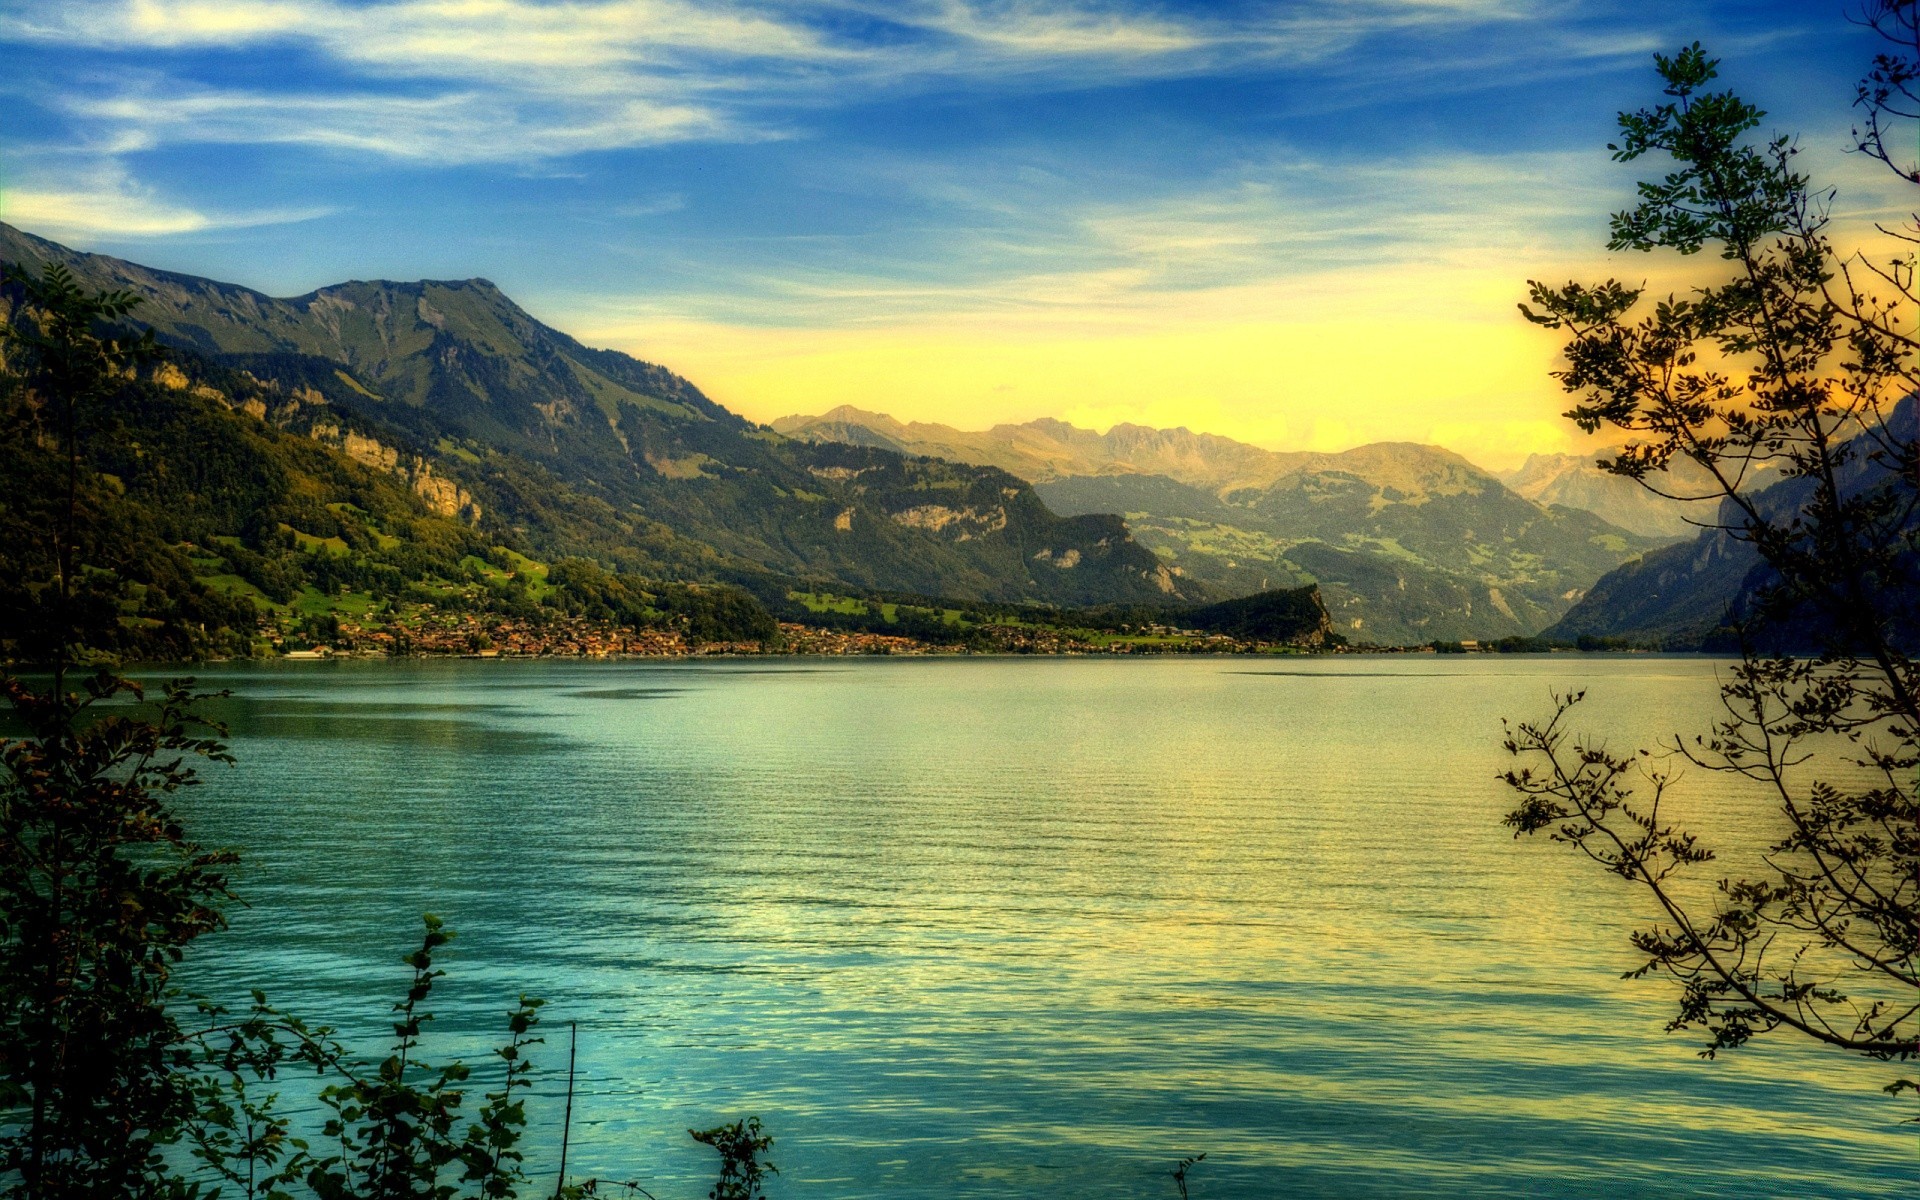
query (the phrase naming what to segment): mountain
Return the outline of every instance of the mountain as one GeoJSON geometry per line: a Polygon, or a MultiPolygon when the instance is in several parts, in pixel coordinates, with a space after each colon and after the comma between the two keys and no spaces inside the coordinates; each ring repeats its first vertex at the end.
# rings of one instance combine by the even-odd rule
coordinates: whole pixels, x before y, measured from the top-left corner
{"type": "Polygon", "coordinates": [[[838,586],[1001,601],[1064,604],[1169,602],[1210,597],[1134,542],[1117,516],[1053,514],[1024,481],[994,468],[920,459],[882,448],[792,440],[737,417],[666,368],[587,346],[533,318],[488,281],[349,282],[285,300],[233,285],[77,252],[0,224],[0,259],[31,271],[60,262],[86,286],[129,290],[143,300],[134,317],[180,354],[190,385],[231,401],[251,420],[310,439],[401,481],[437,516],[466,522],[488,542],[554,555],[580,555],[658,579],[756,581],[785,576],[838,586]]]}
{"type": "MultiPolygon", "coordinates": [[[[1586,510],[1617,526],[1650,538],[1692,538],[1714,513],[1716,501],[1690,501],[1657,495],[1636,481],[1601,470],[1595,462],[1617,451],[1605,451],[1592,455],[1534,454],[1519,468],[1499,477],[1515,493],[1544,505],[1557,505],[1586,510]]],[[[1687,460],[1676,460],[1664,477],[1653,477],[1662,490],[1678,496],[1718,496],[1718,489],[1702,469],[1687,460]]]]}
{"type": "Polygon", "coordinates": [[[1590,584],[1621,561],[1660,544],[1609,525],[1588,512],[1560,507],[1546,508],[1518,496],[1465,460],[1438,448],[1390,442],[1335,455],[1304,455],[1299,468],[1266,487],[1237,489],[1220,496],[1158,477],[1102,477],[1058,480],[1036,488],[1060,512],[1120,511],[1137,538],[1191,578],[1236,591],[1317,582],[1340,631],[1351,639],[1396,643],[1530,635],[1556,620],[1590,584]]]}
{"type": "Polygon", "coordinates": [[[1584,638],[1619,641],[1659,649],[1694,650],[1725,641],[1728,616],[1764,577],[1758,556],[1747,545],[1722,532],[1710,532],[1690,541],[1671,545],[1620,566],[1597,581],[1585,596],[1545,633],[1549,639],[1572,641],[1584,638]]]}
{"type": "Polygon", "coordinates": [[[1161,476],[1197,487],[1215,490],[1269,484],[1312,455],[1276,453],[1227,438],[1178,428],[1167,430],[1122,423],[1102,434],[1053,419],[999,425],[974,433],[939,424],[898,421],[889,416],[842,405],[820,416],[788,416],[771,423],[774,430],[802,440],[843,442],[996,467],[1034,483],[1072,477],[1135,474],[1161,476]]]}
{"type": "Polygon", "coordinates": [[[1160,555],[1181,577],[1237,595],[1316,583],[1340,633],[1352,640],[1393,644],[1533,634],[1558,619],[1595,580],[1622,562],[1659,546],[1662,540],[1619,528],[1586,511],[1528,500],[1464,458],[1440,448],[1409,443],[1379,443],[1337,453],[1267,451],[1213,435],[1121,425],[1101,435],[1054,420],[1002,426],[974,434],[841,407],[819,418],[786,417],[774,425],[797,437],[824,438],[988,461],[1031,479],[1049,507],[1063,514],[1121,513],[1138,541],[1160,555]]]}
{"type": "MultiPolygon", "coordinates": [[[[1613,639],[1639,645],[1676,650],[1733,648],[1731,621],[1757,616],[1759,595],[1779,579],[1748,542],[1724,528],[1703,529],[1695,538],[1653,551],[1606,574],[1546,634],[1555,639],[1613,639]]],[[[1852,497],[1874,489],[1891,489],[1895,517],[1888,534],[1907,548],[1893,578],[1880,580],[1876,609],[1890,615],[1895,638],[1908,645],[1920,641],[1920,618],[1912,609],[1920,593],[1919,565],[1912,548],[1920,534],[1920,511],[1916,511],[1913,479],[1886,466],[1867,447],[1849,457],[1836,475],[1842,495],[1852,497]]],[[[1792,477],[1747,493],[1764,518],[1778,525],[1804,512],[1814,489],[1812,480],[1792,477]]],[[[1818,648],[1822,624],[1803,612],[1772,618],[1758,633],[1766,647],[1805,651],[1818,648]]],[[[1887,422],[1888,441],[1909,443],[1920,439],[1920,408],[1911,396],[1895,407],[1887,422]]],[[[1724,501],[1715,525],[1737,526],[1740,518],[1731,501],[1724,501]]]]}

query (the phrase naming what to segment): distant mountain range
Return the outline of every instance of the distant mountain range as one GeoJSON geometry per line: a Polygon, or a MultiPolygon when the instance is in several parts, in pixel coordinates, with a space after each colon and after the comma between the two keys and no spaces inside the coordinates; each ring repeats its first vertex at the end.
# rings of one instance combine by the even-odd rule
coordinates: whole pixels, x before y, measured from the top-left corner
{"type": "Polygon", "coordinates": [[[46,263],[63,263],[86,286],[130,290],[143,301],[133,316],[181,355],[180,397],[198,388],[252,420],[295,434],[399,480],[439,517],[463,523],[493,542],[553,555],[580,554],[653,578],[750,582],[787,577],[830,586],[1000,601],[1066,604],[1171,603],[1216,599],[1217,593],[1179,578],[1111,515],[1056,516],[1024,480],[992,467],[923,459],[878,448],[788,439],[734,415],[666,368],[584,345],[533,318],[487,280],[343,283],[290,299],[70,249],[0,224],[0,260],[37,272],[46,263]]]}
{"type": "Polygon", "coordinates": [[[1210,491],[1271,484],[1313,455],[1276,453],[1231,439],[1179,428],[1168,430],[1122,423],[1101,434],[1050,418],[998,426],[974,433],[939,424],[898,421],[887,415],[844,405],[819,416],[789,416],[774,421],[770,427],[782,434],[811,441],[834,441],[997,467],[1035,484],[1070,477],[1122,474],[1158,475],[1210,491]]]}
{"type": "MultiPolygon", "coordinates": [[[[1235,594],[1316,582],[1340,632],[1351,639],[1396,643],[1534,634],[1559,619],[1595,580],[1613,568],[1671,539],[1618,526],[1585,509],[1523,497],[1487,471],[1440,447],[1387,442],[1338,453],[1273,452],[1215,435],[1120,424],[1103,435],[1051,419],[975,432],[889,418],[845,405],[819,417],[784,417],[772,427],[794,438],[863,445],[992,464],[1029,480],[1050,507],[1063,514],[1122,513],[1137,538],[1183,576],[1235,594]]],[[[1571,469],[1559,472],[1564,487],[1581,476],[1571,469]]]]}

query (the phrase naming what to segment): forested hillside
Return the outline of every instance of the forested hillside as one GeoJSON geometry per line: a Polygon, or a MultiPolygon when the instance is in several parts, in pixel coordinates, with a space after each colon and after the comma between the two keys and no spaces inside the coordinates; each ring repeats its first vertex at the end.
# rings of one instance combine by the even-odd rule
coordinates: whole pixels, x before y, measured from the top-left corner
{"type": "MultiPolygon", "coordinates": [[[[278,387],[188,356],[175,356],[88,415],[81,428],[79,579],[92,645],[130,658],[177,659],[366,640],[385,649],[484,650],[492,643],[481,631],[517,623],[538,639],[579,640],[586,631],[565,627],[572,618],[694,640],[760,639],[773,633],[773,621],[756,598],[735,586],[650,581],[633,570],[672,564],[713,577],[723,560],[635,519],[577,528],[598,533],[546,550],[526,533],[475,519],[473,498],[416,464],[401,471],[371,452],[373,429],[278,387]],[[349,443],[375,462],[356,461],[336,444],[349,443]]],[[[0,452],[0,655],[33,660],[50,641],[43,598],[53,572],[52,532],[64,497],[64,465],[31,400],[16,385],[7,392],[0,452]]]]}
{"type": "MultiPolygon", "coordinates": [[[[1172,602],[1206,597],[1137,544],[1114,516],[1056,517],[1024,482],[992,469],[912,458],[884,450],[794,442],[736,417],[666,369],[584,346],[532,319],[486,281],[346,284],[290,300],[73,251],[0,225],[0,259],[33,273],[51,261],[67,266],[85,286],[128,289],[143,301],[135,313],[173,352],[163,368],[128,385],[88,441],[94,502],[140,544],[115,558],[152,598],[119,600],[170,633],[127,634],[136,643],[224,645],[233,596],[332,621],[340,594],[374,606],[422,586],[447,605],[454,591],[493,604],[472,589],[570,601],[591,591],[589,569],[632,577],[631,611],[652,621],[669,601],[699,608],[694,591],[664,584],[737,585],[780,597],[787,581],[1015,603],[1065,604],[1172,602]]],[[[8,519],[27,520],[43,447],[33,399],[12,388],[8,519]]],[[[15,595],[36,585],[30,564],[8,564],[15,595]]],[[[765,622],[758,619],[721,623],[745,633],[765,622]]]]}

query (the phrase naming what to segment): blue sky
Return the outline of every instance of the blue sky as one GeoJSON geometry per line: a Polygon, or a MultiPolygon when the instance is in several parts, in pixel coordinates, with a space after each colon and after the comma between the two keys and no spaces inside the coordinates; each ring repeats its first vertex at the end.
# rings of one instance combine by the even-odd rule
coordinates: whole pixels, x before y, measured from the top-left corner
{"type": "Polygon", "coordinates": [[[1886,205],[1885,184],[1842,155],[1853,84],[1874,48],[1840,3],[1582,0],[1288,0],[1194,4],[1013,2],[763,3],[597,0],[10,0],[0,11],[0,218],[79,247],[293,295],[339,279],[489,276],[549,323],[678,369],[757,419],[845,403],[968,426],[1043,415],[1195,426],[1271,445],[1330,447],[1387,437],[1440,441],[1491,463],[1574,444],[1546,378],[1554,347],[1512,315],[1527,276],[1654,269],[1602,257],[1605,214],[1628,196],[1632,174],[1605,161],[1614,112],[1653,99],[1650,54],[1699,38],[1724,59],[1727,79],[1793,129],[1861,211],[1886,205]]]}

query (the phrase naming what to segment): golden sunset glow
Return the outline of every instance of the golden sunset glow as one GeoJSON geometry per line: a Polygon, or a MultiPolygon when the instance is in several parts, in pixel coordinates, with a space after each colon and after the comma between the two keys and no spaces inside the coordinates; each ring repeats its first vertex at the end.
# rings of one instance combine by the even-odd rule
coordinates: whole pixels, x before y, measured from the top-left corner
{"type": "Polygon", "coordinates": [[[791,413],[818,413],[842,404],[969,430],[1051,416],[1100,431],[1116,423],[1187,427],[1278,449],[1336,450],[1378,440],[1437,443],[1492,468],[1511,466],[1532,453],[1584,449],[1580,433],[1560,416],[1566,400],[1550,376],[1558,347],[1553,337],[1525,323],[1514,306],[1521,294],[1510,274],[1489,270],[1410,272],[1399,282],[1308,280],[1296,286],[1227,289],[1121,309],[1023,315],[981,313],[821,330],[586,315],[579,332],[587,341],[678,364],[725,405],[763,423],[791,413]]]}

